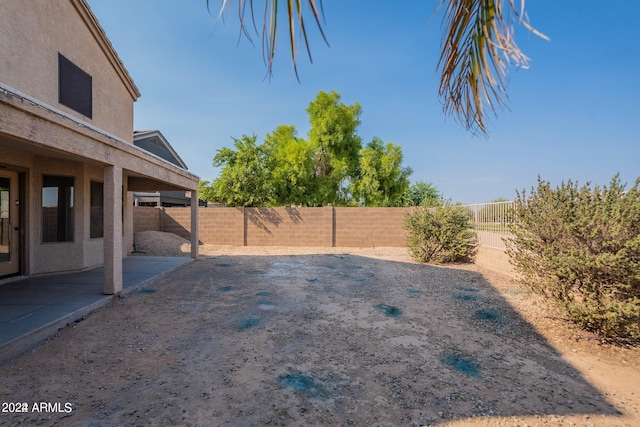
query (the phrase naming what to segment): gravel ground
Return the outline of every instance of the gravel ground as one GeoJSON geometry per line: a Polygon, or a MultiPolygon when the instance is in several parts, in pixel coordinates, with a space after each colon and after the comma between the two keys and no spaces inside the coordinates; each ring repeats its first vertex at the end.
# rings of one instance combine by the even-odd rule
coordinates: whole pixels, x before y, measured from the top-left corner
{"type": "MultiPolygon", "coordinates": [[[[48,425],[321,426],[330,425],[379,426],[462,425],[640,426],[640,351],[601,345],[589,335],[573,329],[558,313],[506,277],[469,265],[434,267],[413,263],[404,248],[268,248],[202,246],[203,256],[139,292],[115,301],[32,350],[0,367],[0,401],[5,402],[57,402],[62,411],[29,411],[25,413],[0,413],[0,425],[48,425]]],[[[189,242],[165,233],[147,232],[136,235],[136,250],[151,255],[189,255],[189,242]]]]}

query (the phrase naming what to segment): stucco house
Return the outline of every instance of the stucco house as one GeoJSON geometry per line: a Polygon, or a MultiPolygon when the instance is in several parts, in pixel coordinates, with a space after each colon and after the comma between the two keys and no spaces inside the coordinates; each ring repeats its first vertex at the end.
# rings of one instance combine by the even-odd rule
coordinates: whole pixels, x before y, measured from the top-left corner
{"type": "MultiPolygon", "coordinates": [[[[104,290],[105,294],[115,294],[122,290],[122,261],[133,249],[133,191],[192,191],[191,215],[192,241],[197,243],[197,177],[182,167],[133,145],[133,106],[140,93],[85,0],[50,0],[44,1],[0,0],[0,280],[13,276],[27,276],[86,269],[104,264],[105,273],[104,290]]],[[[192,257],[197,256],[198,244],[192,244],[192,257]]]]}

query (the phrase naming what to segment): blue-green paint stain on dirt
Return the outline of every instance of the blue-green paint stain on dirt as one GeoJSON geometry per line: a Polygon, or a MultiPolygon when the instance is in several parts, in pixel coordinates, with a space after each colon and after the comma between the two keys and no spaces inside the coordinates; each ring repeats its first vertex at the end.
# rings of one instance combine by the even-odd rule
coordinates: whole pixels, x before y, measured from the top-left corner
{"type": "Polygon", "coordinates": [[[264,272],[260,270],[248,270],[250,271],[245,272],[250,275],[260,275],[264,274],[264,272]]]}
{"type": "Polygon", "coordinates": [[[317,381],[310,376],[303,373],[287,373],[278,377],[278,383],[282,386],[291,388],[302,393],[308,397],[315,398],[327,398],[329,395],[327,391],[322,384],[317,381]]]}
{"type": "Polygon", "coordinates": [[[409,294],[421,294],[422,292],[422,291],[414,289],[405,289],[405,291],[409,294]]]}
{"type": "Polygon", "coordinates": [[[256,304],[261,305],[273,305],[273,303],[271,301],[262,299],[256,301],[256,304]]]}
{"type": "Polygon", "coordinates": [[[490,308],[488,309],[484,309],[474,312],[473,317],[477,319],[489,321],[494,322],[499,324],[503,324],[503,317],[501,313],[494,309],[490,308]]]}
{"type": "Polygon", "coordinates": [[[238,331],[243,331],[253,327],[259,326],[261,322],[260,318],[254,317],[249,317],[244,319],[243,319],[239,322],[238,327],[238,331]]]}
{"type": "Polygon", "coordinates": [[[479,298],[475,295],[463,294],[456,294],[452,297],[454,297],[454,299],[462,301],[477,301],[478,299],[479,298]]]}
{"type": "Polygon", "coordinates": [[[375,306],[375,308],[383,313],[387,316],[392,317],[399,317],[402,313],[401,309],[398,308],[394,306],[392,306],[385,304],[379,304],[375,306]]]}
{"type": "Polygon", "coordinates": [[[446,365],[453,369],[472,377],[478,377],[480,374],[480,365],[476,362],[465,356],[459,353],[449,353],[442,356],[441,361],[446,365]]]}
{"type": "Polygon", "coordinates": [[[231,286],[222,286],[217,288],[219,290],[217,291],[226,292],[230,291],[234,288],[231,286]]]}
{"type": "Polygon", "coordinates": [[[354,280],[360,283],[362,283],[366,282],[376,277],[374,273],[366,273],[364,276],[364,278],[359,278],[354,280]]]}
{"type": "Polygon", "coordinates": [[[137,291],[137,293],[146,294],[152,294],[157,292],[157,290],[155,289],[141,289],[137,291]]]}
{"type": "Polygon", "coordinates": [[[318,279],[316,278],[308,278],[305,280],[309,283],[314,283],[318,282],[318,279]]]}
{"type": "Polygon", "coordinates": [[[457,287],[456,290],[466,292],[478,292],[478,289],[470,287],[457,287]]]}
{"type": "Polygon", "coordinates": [[[271,292],[265,291],[260,291],[256,293],[256,296],[260,296],[264,297],[271,296],[272,294],[271,292]]]}
{"type": "Polygon", "coordinates": [[[218,263],[216,264],[215,265],[215,266],[220,267],[231,267],[231,264],[229,263],[218,263]]]}

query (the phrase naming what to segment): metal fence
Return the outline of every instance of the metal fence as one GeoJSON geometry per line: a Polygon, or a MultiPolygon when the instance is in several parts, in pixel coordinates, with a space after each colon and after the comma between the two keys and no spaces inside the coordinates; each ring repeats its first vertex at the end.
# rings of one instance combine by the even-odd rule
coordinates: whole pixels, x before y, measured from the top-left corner
{"type": "Polygon", "coordinates": [[[506,249],[504,239],[510,238],[509,228],[514,222],[515,218],[513,209],[514,203],[511,201],[495,202],[462,205],[462,207],[468,211],[468,214],[474,225],[477,235],[479,245],[504,250],[506,249]]]}

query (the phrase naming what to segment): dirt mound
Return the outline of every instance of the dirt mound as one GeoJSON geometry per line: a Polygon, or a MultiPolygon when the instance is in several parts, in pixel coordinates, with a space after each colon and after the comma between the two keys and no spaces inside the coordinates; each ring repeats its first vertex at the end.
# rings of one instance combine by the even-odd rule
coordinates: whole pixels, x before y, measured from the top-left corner
{"type": "Polygon", "coordinates": [[[156,231],[145,231],[141,232],[136,232],[134,236],[134,255],[161,256],[190,256],[191,246],[190,241],[172,233],[156,231]]]}

